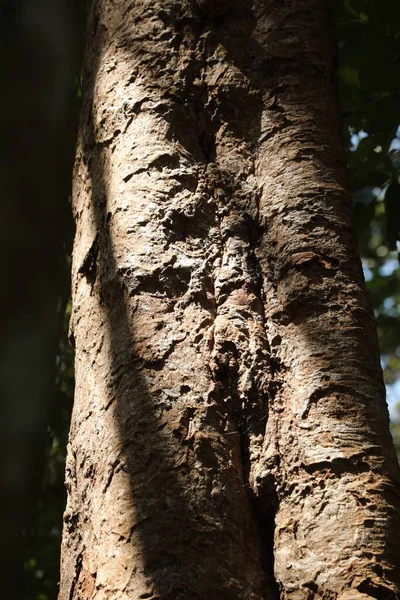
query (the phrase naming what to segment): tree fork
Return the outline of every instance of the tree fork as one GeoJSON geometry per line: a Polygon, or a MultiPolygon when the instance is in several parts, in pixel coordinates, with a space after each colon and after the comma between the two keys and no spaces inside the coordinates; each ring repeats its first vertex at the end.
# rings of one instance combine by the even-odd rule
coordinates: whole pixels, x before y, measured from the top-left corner
{"type": "Polygon", "coordinates": [[[87,36],[85,90],[74,178],[74,211],[77,227],[73,264],[73,316],[70,329],[76,345],[76,392],[67,463],[68,506],[65,513],[60,600],[127,598],[259,600],[263,598],[361,600],[367,598],[396,598],[399,591],[399,544],[393,532],[399,530],[399,472],[390,436],[373,314],[365,292],[346,183],[334,74],[334,47],[327,3],[315,0],[281,3],[265,0],[221,2],[185,0],[99,1],[92,4],[87,36]]]}

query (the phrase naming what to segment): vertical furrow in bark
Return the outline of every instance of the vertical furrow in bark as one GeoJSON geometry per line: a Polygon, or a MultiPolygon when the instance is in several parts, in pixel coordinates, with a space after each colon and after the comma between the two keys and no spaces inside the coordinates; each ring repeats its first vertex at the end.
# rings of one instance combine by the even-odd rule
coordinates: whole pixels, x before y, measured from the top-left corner
{"type": "Polygon", "coordinates": [[[284,598],[397,598],[399,580],[399,539],[390,533],[399,529],[399,486],[398,469],[388,428],[388,418],[372,309],[366,295],[355,239],[344,171],[338,114],[334,101],[335,91],[332,42],[326,35],[330,25],[327,4],[312,0],[286,3],[265,2],[268,11],[257,34],[268,46],[273,94],[264,106],[257,173],[262,192],[260,216],[263,233],[259,254],[264,278],[265,306],[269,341],[278,371],[278,393],[270,399],[269,417],[262,460],[259,465],[258,480],[274,476],[279,501],[275,538],[275,572],[284,598]]]}

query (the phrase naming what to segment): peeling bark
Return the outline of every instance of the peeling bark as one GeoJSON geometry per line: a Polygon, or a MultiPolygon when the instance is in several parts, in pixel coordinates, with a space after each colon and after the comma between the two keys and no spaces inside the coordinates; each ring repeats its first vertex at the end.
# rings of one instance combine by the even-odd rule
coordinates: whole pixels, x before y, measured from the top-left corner
{"type": "Polygon", "coordinates": [[[70,335],[76,345],[76,394],[67,465],[68,504],[65,515],[60,599],[222,599],[360,600],[364,598],[395,599],[399,591],[399,490],[399,472],[390,436],[373,314],[364,287],[347,193],[334,78],[334,54],[327,3],[315,0],[280,3],[273,1],[152,0],[118,1],[100,0],[92,5],[86,52],[86,87],[74,177],[74,210],[77,227],[73,266],[73,315],[70,335]]]}

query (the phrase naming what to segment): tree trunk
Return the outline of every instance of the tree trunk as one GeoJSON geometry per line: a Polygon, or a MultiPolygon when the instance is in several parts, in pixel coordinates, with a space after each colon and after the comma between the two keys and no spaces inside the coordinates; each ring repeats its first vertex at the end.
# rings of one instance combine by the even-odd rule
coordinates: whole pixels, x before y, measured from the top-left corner
{"type": "Polygon", "coordinates": [[[327,2],[319,0],[280,2],[269,0],[100,0],[93,2],[86,49],[86,89],[75,168],[74,207],[77,229],[73,264],[73,316],[70,333],[76,344],[76,393],[67,466],[68,505],[65,513],[60,600],[114,599],[207,600],[314,599],[334,600],[395,599],[399,590],[399,473],[390,435],[373,313],[365,292],[346,185],[334,73],[335,54],[327,2]]]}

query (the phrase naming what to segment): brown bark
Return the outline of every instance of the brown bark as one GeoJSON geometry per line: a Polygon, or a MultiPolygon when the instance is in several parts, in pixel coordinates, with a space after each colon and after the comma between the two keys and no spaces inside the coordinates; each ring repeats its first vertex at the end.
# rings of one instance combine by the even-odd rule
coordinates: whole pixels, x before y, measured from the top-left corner
{"type": "Polygon", "coordinates": [[[74,210],[77,226],[73,273],[74,314],[71,329],[76,345],[76,394],[67,467],[68,504],[65,515],[60,600],[144,598],[173,599],[331,599],[396,598],[398,587],[399,474],[389,432],[373,313],[365,293],[346,188],[334,77],[334,55],[327,4],[319,0],[275,1],[150,0],[121,1],[95,1],[88,29],[85,96],[75,170],[74,210]]]}

